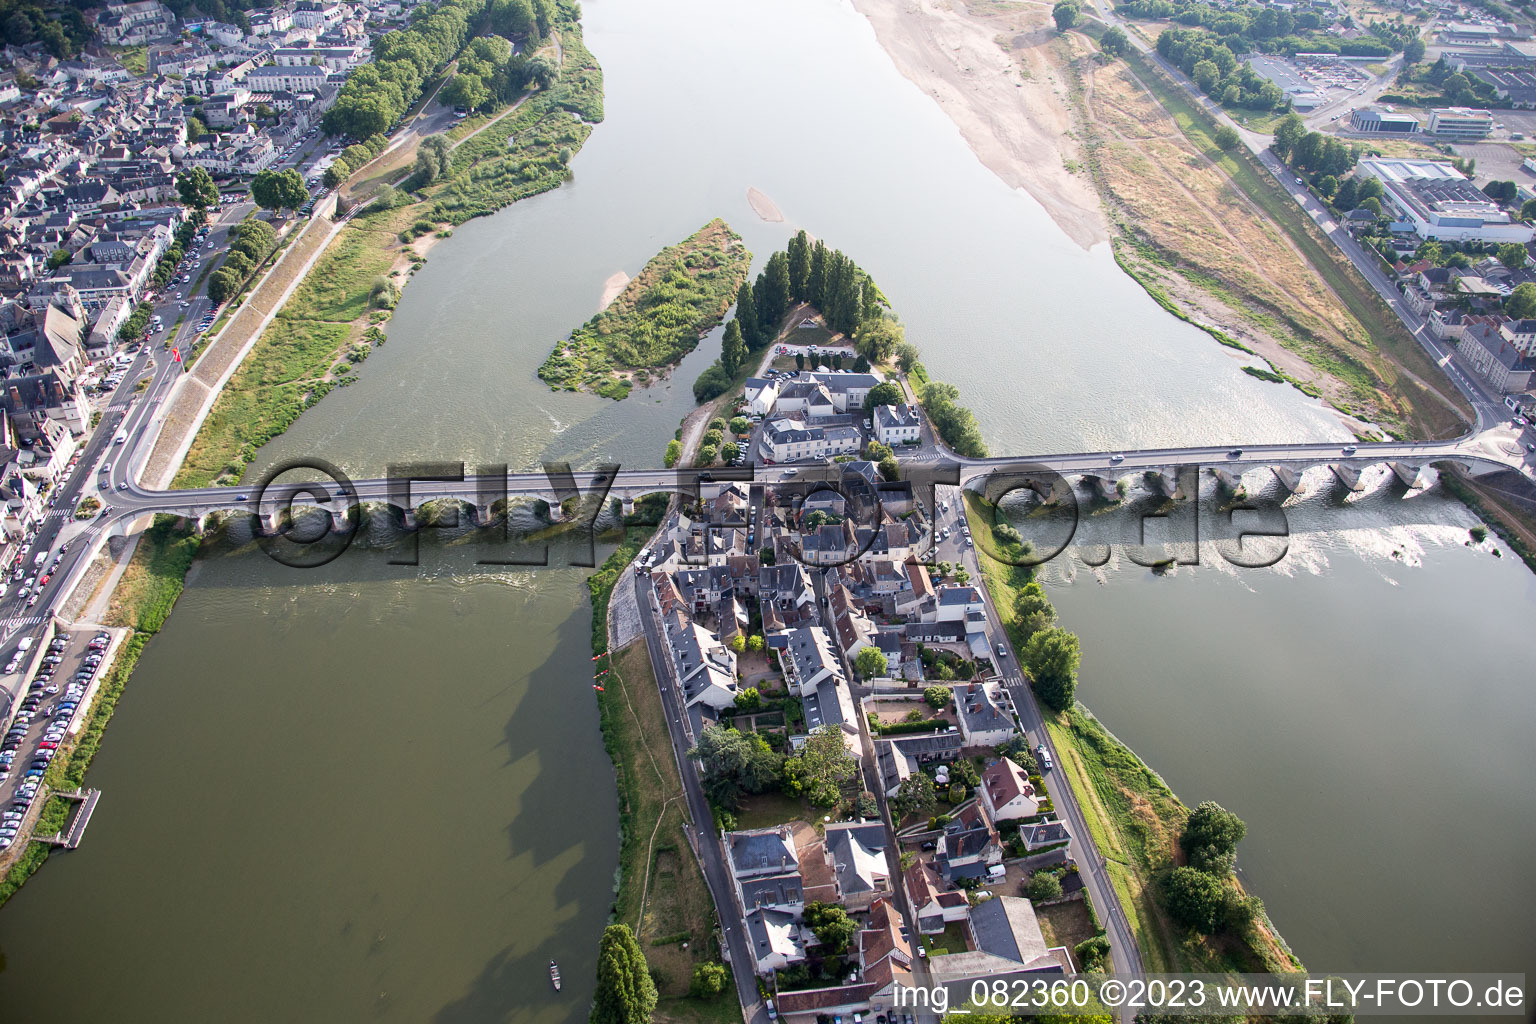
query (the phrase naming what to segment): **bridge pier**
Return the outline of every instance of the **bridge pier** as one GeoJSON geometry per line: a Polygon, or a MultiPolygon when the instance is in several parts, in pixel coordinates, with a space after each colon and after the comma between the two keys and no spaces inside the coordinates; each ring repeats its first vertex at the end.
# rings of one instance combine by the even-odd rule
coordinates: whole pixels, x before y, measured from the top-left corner
{"type": "Polygon", "coordinates": [[[1116,481],[1106,477],[1095,474],[1085,474],[1081,479],[1085,486],[1093,496],[1106,502],[1113,503],[1118,502],[1120,498],[1116,481]]]}
{"type": "Polygon", "coordinates": [[[1399,461],[1389,461],[1388,466],[1397,478],[1410,489],[1420,488],[1428,484],[1422,478],[1426,467],[1399,461]]]}
{"type": "Polygon", "coordinates": [[[1365,490],[1362,481],[1362,469],[1346,464],[1331,464],[1330,468],[1338,479],[1351,491],[1359,492],[1365,490]]]}
{"type": "Polygon", "coordinates": [[[1304,485],[1302,473],[1286,467],[1272,465],[1271,470],[1283,488],[1293,494],[1300,494],[1304,489],[1304,485]]]}
{"type": "Polygon", "coordinates": [[[1143,479],[1148,487],[1167,499],[1176,499],[1179,495],[1179,482],[1176,476],[1160,470],[1147,470],[1143,475],[1143,479]]]}
{"type": "Polygon", "coordinates": [[[1242,477],[1240,472],[1235,473],[1221,467],[1211,467],[1210,471],[1213,477],[1218,481],[1218,485],[1228,493],[1235,493],[1242,488],[1242,477]]]}

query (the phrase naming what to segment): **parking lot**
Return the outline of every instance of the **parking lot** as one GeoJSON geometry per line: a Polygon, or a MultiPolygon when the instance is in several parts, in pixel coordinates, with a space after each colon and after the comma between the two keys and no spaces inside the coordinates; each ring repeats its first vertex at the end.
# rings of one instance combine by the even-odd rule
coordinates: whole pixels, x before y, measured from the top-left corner
{"type": "MultiPolygon", "coordinates": [[[[46,796],[42,789],[42,777],[55,755],[77,737],[83,720],[82,711],[94,697],[102,671],[113,653],[113,637],[108,631],[78,630],[53,636],[0,744],[0,850],[8,853],[32,824],[46,796]]],[[[36,652],[30,648],[9,653],[8,657],[25,664],[35,659],[36,652]]]]}

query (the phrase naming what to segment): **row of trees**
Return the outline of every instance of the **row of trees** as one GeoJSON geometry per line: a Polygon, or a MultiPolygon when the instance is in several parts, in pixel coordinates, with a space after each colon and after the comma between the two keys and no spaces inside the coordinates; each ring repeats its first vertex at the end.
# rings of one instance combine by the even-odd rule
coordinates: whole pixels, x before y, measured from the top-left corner
{"type": "Polygon", "coordinates": [[[1351,56],[1386,56],[1402,48],[1402,44],[1379,38],[1343,39],[1322,31],[1328,27],[1320,11],[1290,12],[1267,6],[1249,5],[1227,8],[1191,0],[1129,0],[1116,5],[1116,11],[1124,16],[1146,20],[1173,21],[1186,26],[1203,28],[1235,53],[1253,52],[1293,54],[1298,52],[1333,53],[1351,56]]]}
{"type": "Polygon", "coordinates": [[[361,139],[388,131],[416,101],[427,78],[462,49],[471,35],[471,26],[480,22],[486,11],[486,0],[444,0],[434,7],[423,5],[413,10],[411,27],[377,37],[370,62],[352,72],[322,123],[327,134],[361,139]]]}
{"type": "Polygon", "coordinates": [[[175,269],[181,262],[196,233],[198,226],[197,222],[189,217],[177,230],[175,240],[157,264],[153,277],[156,288],[164,288],[174,275],[175,269]]]}
{"type": "Polygon", "coordinates": [[[1025,639],[1020,655],[1021,662],[1030,675],[1035,693],[1046,706],[1057,711],[1064,711],[1073,706],[1081,655],[1080,642],[1076,635],[1057,625],[1056,612],[1042,586],[1032,581],[1021,588],[1015,598],[1014,611],[1016,622],[1025,639]]]}
{"type": "Polygon", "coordinates": [[[689,755],[698,759],[701,784],[712,804],[728,812],[738,809],[744,796],[778,789],[791,796],[805,796],[814,806],[829,807],[837,803],[843,786],[857,776],[857,763],[844,746],[840,730],[829,726],[814,729],[799,750],[787,757],[774,751],[761,736],[715,723],[705,729],[689,755]]]}
{"type": "Polygon", "coordinates": [[[1165,29],[1158,37],[1156,48],[1160,55],[1183,70],[1200,90],[1226,106],[1260,110],[1285,109],[1290,101],[1279,86],[1257,74],[1249,64],[1240,60],[1232,48],[1224,42],[1198,29],[1165,29]]]}
{"type": "MultiPolygon", "coordinates": [[[[359,142],[348,145],[326,170],[323,181],[327,188],[335,188],[385,150],[389,145],[387,135],[380,133],[366,137],[359,142]]],[[[438,136],[431,136],[423,144],[423,148],[433,139],[438,136]]]]}
{"type": "Polygon", "coordinates": [[[988,451],[973,414],[968,408],[958,404],[959,390],[953,385],[941,382],[931,382],[921,388],[919,396],[923,408],[934,428],[948,446],[961,455],[977,458],[985,457],[988,451]]]}
{"type": "Polygon", "coordinates": [[[1340,178],[1349,173],[1363,153],[1363,148],[1357,144],[1347,145],[1337,138],[1320,132],[1307,131],[1299,115],[1291,112],[1277,123],[1271,148],[1281,158],[1297,169],[1318,176],[1332,176],[1340,178]]]}
{"type": "Polygon", "coordinates": [[[234,239],[222,265],[209,276],[207,290],[210,300],[218,306],[236,296],[254,273],[266,260],[276,247],[277,239],[276,232],[268,222],[252,216],[242,223],[231,232],[234,239]]]}

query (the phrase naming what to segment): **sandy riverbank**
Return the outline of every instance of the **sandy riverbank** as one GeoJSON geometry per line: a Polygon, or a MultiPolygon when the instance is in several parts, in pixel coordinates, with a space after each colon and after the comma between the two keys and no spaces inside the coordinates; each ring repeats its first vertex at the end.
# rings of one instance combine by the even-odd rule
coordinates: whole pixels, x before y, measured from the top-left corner
{"type": "Polygon", "coordinates": [[[1085,247],[1108,240],[1108,229],[1097,195],[1085,170],[1074,174],[1067,165],[1080,159],[1079,147],[1072,135],[1072,113],[1049,46],[1055,34],[1048,4],[990,4],[984,13],[947,0],[854,0],[854,6],[872,23],[878,39],[903,75],[934,99],[957,126],[979,160],[1010,186],[1027,190],[1074,241],[1085,247]]]}
{"type": "Polygon", "coordinates": [[[631,280],[630,276],[623,270],[618,270],[606,280],[600,301],[599,310],[606,309],[622,292],[631,280]]]}

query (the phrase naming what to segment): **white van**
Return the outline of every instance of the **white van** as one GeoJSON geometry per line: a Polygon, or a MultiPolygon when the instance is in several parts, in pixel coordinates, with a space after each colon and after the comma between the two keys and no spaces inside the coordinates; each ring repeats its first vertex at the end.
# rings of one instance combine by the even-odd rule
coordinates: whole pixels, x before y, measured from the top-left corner
{"type": "Polygon", "coordinates": [[[114,444],[122,444],[126,442],[128,436],[126,430],[123,430],[118,432],[114,440],[114,444]]]}
{"type": "Polygon", "coordinates": [[[17,648],[19,652],[24,652],[28,650],[33,646],[34,638],[30,636],[22,638],[18,643],[17,648]]]}

